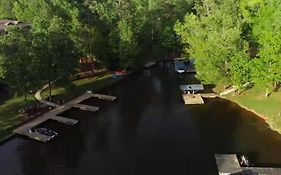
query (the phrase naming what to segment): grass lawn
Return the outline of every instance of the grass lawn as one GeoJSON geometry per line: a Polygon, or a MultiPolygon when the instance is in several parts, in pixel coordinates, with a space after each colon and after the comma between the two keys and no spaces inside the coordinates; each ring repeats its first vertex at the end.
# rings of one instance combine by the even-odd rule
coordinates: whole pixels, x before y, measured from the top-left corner
{"type": "MultiPolygon", "coordinates": [[[[66,101],[75,97],[87,91],[88,90],[97,90],[109,85],[110,85],[117,80],[111,78],[112,74],[111,73],[107,73],[105,74],[100,76],[87,78],[79,80],[73,81],[71,85],[64,86],[58,87],[54,87],[52,90],[52,95],[56,96],[56,98],[63,99],[66,101]]],[[[18,115],[19,110],[24,108],[24,98],[22,97],[12,97],[0,104],[0,140],[10,134],[11,134],[13,128],[22,122],[23,122],[23,118],[18,115]]],[[[33,103],[35,102],[34,98],[34,94],[29,94],[27,99],[29,103],[33,103]]],[[[43,92],[42,96],[44,97],[48,97],[48,92],[43,92]]]]}
{"type": "MultiPolygon", "coordinates": [[[[265,119],[272,129],[277,131],[281,134],[281,91],[275,92],[273,92],[270,96],[266,98],[265,95],[265,89],[261,87],[257,87],[255,86],[239,95],[236,93],[230,94],[226,96],[226,98],[237,103],[242,106],[254,112],[265,119]]],[[[223,86],[219,86],[216,89],[217,92],[222,92],[217,90],[223,86]]]]}
{"type": "MultiPolygon", "coordinates": [[[[23,121],[23,118],[18,115],[19,112],[18,111],[24,107],[24,98],[22,97],[13,97],[5,101],[0,104],[0,139],[10,134],[13,127],[19,124],[23,121]]],[[[29,94],[27,98],[29,103],[30,103],[35,100],[33,100],[33,95],[29,94]]]]}

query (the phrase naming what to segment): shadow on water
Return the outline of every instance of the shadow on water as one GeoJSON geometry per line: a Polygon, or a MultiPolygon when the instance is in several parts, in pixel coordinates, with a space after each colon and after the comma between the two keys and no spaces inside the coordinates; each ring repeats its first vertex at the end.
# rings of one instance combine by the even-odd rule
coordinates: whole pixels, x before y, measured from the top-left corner
{"type": "Polygon", "coordinates": [[[206,100],[206,105],[184,105],[179,88],[180,83],[196,82],[190,74],[180,78],[174,73],[173,66],[168,63],[164,63],[150,70],[131,75],[122,81],[99,92],[118,96],[117,102],[105,102],[93,98],[81,103],[101,107],[101,110],[95,113],[87,112],[76,109],[72,109],[61,114],[60,116],[78,119],[80,124],[73,127],[51,122],[44,123],[43,126],[50,128],[58,132],[60,136],[52,142],[45,144],[27,139],[16,138],[0,146],[0,164],[1,174],[26,174],[30,175],[45,174],[59,175],[64,174],[72,175],[77,174],[86,175],[90,174],[107,175],[113,175],[120,174],[125,175],[140,174],[153,175],[158,174],[165,175],[198,174],[218,174],[214,157],[214,153],[256,153],[256,162],[260,164],[281,164],[281,136],[269,129],[265,122],[253,114],[228,101],[221,99],[206,100]]]}

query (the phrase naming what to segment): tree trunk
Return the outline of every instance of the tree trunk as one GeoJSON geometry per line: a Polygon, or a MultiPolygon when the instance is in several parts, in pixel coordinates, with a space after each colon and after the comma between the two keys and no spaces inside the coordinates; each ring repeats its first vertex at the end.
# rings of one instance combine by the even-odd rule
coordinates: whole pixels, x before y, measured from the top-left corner
{"type": "Polygon", "coordinates": [[[278,90],[277,89],[278,84],[275,80],[274,85],[274,90],[278,90]]]}
{"type": "Polygon", "coordinates": [[[49,101],[52,101],[52,97],[51,88],[51,81],[49,79],[48,83],[49,93],[49,101]]]}
{"type": "Polygon", "coordinates": [[[24,101],[25,105],[25,109],[26,111],[28,107],[27,102],[27,96],[25,92],[24,95],[24,101]]]}
{"type": "Polygon", "coordinates": [[[270,93],[269,94],[269,90],[270,89],[266,88],[266,95],[265,93],[266,99],[268,97],[270,93]]]}

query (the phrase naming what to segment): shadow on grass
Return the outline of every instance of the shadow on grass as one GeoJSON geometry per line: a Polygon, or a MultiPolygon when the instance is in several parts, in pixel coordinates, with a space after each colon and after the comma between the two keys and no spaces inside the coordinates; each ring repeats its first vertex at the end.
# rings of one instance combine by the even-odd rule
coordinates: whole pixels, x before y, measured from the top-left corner
{"type": "MultiPolygon", "coordinates": [[[[84,82],[80,84],[78,81],[77,83],[73,82],[69,83],[63,87],[64,89],[63,93],[56,94],[53,99],[56,101],[62,101],[60,100],[68,101],[84,93],[88,90],[95,91],[99,90],[114,83],[117,79],[112,79],[111,75],[106,75],[101,77],[92,79],[91,81],[90,78],[88,83],[86,79],[85,82],[84,82]]],[[[56,90],[57,89],[54,89],[54,93],[56,90]]],[[[60,88],[62,88],[61,86],[60,88]]]]}

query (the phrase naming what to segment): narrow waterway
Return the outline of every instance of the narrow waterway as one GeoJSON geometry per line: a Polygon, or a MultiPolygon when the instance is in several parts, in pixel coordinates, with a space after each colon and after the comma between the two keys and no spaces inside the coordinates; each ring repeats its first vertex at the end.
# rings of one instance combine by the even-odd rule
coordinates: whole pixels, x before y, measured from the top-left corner
{"type": "Polygon", "coordinates": [[[195,81],[189,77],[178,77],[173,71],[173,67],[169,62],[155,67],[151,70],[131,75],[118,83],[101,91],[105,93],[116,95],[119,99],[114,103],[91,99],[82,103],[100,106],[101,110],[96,113],[87,112],[74,109],[65,112],[61,116],[78,119],[80,123],[76,126],[69,126],[50,121],[42,125],[58,132],[60,136],[55,140],[47,144],[20,137],[16,137],[0,146],[0,175],[6,175],[112,175],[160,175],[184,175],[217,174],[214,153],[250,153],[254,155],[256,163],[260,165],[281,165],[281,135],[269,129],[265,122],[253,114],[228,101],[221,99],[207,100],[205,105],[184,105],[181,96],[179,86],[182,82],[189,83],[195,81]]]}

